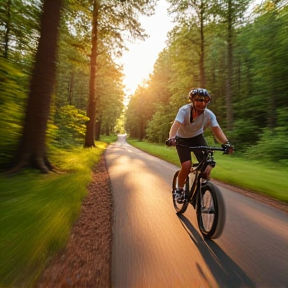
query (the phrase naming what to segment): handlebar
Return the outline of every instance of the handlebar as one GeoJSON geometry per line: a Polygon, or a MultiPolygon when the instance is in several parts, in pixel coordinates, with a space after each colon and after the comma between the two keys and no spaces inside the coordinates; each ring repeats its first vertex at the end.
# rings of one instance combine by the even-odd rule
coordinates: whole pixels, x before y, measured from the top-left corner
{"type": "Polygon", "coordinates": [[[222,144],[222,148],[217,147],[201,146],[192,146],[192,147],[185,145],[175,142],[175,139],[169,139],[164,143],[168,146],[176,146],[174,145],[186,147],[190,149],[198,149],[208,151],[223,151],[223,154],[227,154],[231,153],[230,149],[232,149],[232,153],[234,150],[234,146],[231,146],[230,143],[228,145],[224,144],[222,144]]]}
{"type": "Polygon", "coordinates": [[[189,146],[180,144],[176,144],[177,146],[181,146],[191,149],[209,150],[218,151],[224,151],[225,153],[226,149],[218,147],[202,146],[189,146]]]}

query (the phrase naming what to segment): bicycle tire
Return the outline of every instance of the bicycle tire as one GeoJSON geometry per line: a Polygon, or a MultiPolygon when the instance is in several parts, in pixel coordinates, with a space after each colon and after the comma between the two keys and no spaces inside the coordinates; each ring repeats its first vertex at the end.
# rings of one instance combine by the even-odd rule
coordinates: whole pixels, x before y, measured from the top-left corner
{"type": "MultiPolygon", "coordinates": [[[[183,214],[187,209],[189,202],[185,199],[183,203],[178,203],[176,199],[175,198],[174,192],[178,187],[178,177],[179,171],[177,171],[174,175],[172,185],[172,199],[174,208],[177,214],[183,214]]],[[[189,179],[188,177],[185,183],[185,190],[186,196],[189,188],[189,179]]]]}
{"type": "Polygon", "coordinates": [[[224,229],[226,218],[226,209],[224,200],[221,192],[217,186],[210,182],[206,182],[201,188],[201,196],[198,201],[197,214],[197,218],[198,226],[204,238],[209,239],[215,239],[220,237],[224,229]]]}

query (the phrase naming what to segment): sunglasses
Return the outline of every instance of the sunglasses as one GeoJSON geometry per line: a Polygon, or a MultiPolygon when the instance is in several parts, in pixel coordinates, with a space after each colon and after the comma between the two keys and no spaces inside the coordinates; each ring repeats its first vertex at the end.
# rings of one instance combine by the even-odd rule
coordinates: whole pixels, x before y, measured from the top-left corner
{"type": "Polygon", "coordinates": [[[203,98],[196,98],[193,100],[197,102],[201,102],[204,103],[202,102],[208,103],[210,101],[209,98],[205,98],[207,97],[203,98]]]}

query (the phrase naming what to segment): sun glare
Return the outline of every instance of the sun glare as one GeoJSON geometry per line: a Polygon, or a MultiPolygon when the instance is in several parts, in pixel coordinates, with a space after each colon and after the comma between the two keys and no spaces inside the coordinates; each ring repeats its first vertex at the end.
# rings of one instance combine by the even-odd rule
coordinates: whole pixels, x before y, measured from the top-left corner
{"type": "Polygon", "coordinates": [[[144,79],[149,79],[149,74],[153,73],[153,67],[157,59],[159,54],[166,46],[165,42],[167,37],[167,33],[172,29],[173,25],[171,17],[169,17],[167,13],[168,3],[164,0],[160,0],[157,5],[154,16],[148,17],[140,17],[140,20],[146,32],[151,36],[144,41],[139,41],[135,44],[128,45],[129,51],[125,52],[121,60],[124,70],[125,77],[123,83],[126,87],[126,93],[129,95],[133,95],[139,84],[142,84],[144,79]]]}

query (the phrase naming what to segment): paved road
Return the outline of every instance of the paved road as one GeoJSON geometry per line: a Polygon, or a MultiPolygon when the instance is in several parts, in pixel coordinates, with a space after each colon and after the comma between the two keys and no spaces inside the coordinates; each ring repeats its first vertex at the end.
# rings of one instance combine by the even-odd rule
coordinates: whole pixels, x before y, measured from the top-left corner
{"type": "Polygon", "coordinates": [[[127,144],[124,136],[120,136],[118,142],[109,146],[105,154],[113,191],[114,203],[114,221],[112,259],[112,288],[124,288],[199,287],[270,287],[288,287],[288,215],[269,206],[247,197],[220,187],[225,199],[227,210],[227,216],[226,225],[222,236],[214,241],[204,241],[198,230],[195,214],[191,205],[186,213],[179,217],[175,214],[170,194],[172,177],[178,168],[143,152],[127,144]]]}

